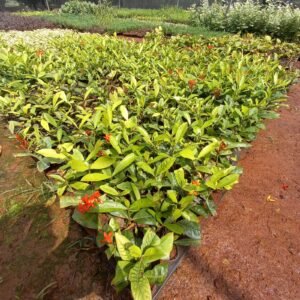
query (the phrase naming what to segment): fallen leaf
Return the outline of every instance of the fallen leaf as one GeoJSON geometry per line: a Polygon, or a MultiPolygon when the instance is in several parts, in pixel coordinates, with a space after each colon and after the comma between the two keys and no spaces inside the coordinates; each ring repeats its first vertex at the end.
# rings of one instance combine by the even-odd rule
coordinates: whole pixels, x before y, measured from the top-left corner
{"type": "Polygon", "coordinates": [[[275,202],[277,199],[274,198],[270,195],[269,194],[266,200],[268,202],[275,202]]]}

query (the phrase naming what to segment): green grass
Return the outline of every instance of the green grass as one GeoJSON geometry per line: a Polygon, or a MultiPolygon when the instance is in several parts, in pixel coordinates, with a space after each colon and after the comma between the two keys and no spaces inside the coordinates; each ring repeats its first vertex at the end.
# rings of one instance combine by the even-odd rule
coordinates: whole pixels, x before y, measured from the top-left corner
{"type": "Polygon", "coordinates": [[[133,18],[143,20],[157,21],[161,21],[173,23],[187,24],[191,24],[191,13],[188,11],[181,8],[173,7],[166,7],[168,8],[156,9],[132,9],[124,8],[116,9],[116,16],[120,18],[133,18]]]}
{"type": "MultiPolygon", "coordinates": [[[[30,12],[22,13],[22,15],[33,16],[41,18],[63,26],[63,27],[81,30],[101,29],[109,33],[122,33],[135,30],[148,29],[152,29],[161,26],[166,34],[176,35],[180,34],[201,35],[209,37],[224,35],[224,33],[211,31],[203,27],[196,27],[181,23],[174,23],[170,21],[163,21],[158,19],[154,19],[154,10],[132,10],[135,15],[144,13],[146,17],[144,19],[132,17],[125,17],[125,14],[130,15],[129,9],[118,9],[115,17],[108,19],[102,19],[94,15],[75,15],[44,12],[30,12]],[[117,13],[122,12],[123,16],[121,18],[117,13]]],[[[162,12],[170,10],[171,9],[162,9],[157,11],[162,14],[162,12]]],[[[175,19],[175,13],[173,17],[173,21],[175,19]]]]}

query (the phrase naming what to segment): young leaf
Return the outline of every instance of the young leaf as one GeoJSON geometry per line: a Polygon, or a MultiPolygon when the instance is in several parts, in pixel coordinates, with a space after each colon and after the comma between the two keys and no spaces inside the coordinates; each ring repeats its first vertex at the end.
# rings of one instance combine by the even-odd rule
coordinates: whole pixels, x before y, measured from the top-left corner
{"type": "Polygon", "coordinates": [[[156,170],[156,175],[161,175],[163,173],[167,172],[173,165],[176,159],[172,157],[170,157],[166,159],[160,163],[156,170]]]}
{"type": "Polygon", "coordinates": [[[98,170],[107,168],[111,166],[115,161],[115,160],[109,157],[106,156],[98,158],[93,164],[92,164],[90,168],[92,169],[96,169],[98,170]]]}
{"type": "Polygon", "coordinates": [[[120,256],[123,261],[129,261],[133,258],[128,249],[132,244],[125,236],[120,233],[115,233],[115,237],[118,251],[120,256]]]}
{"type": "Polygon", "coordinates": [[[117,190],[113,188],[108,185],[102,185],[101,184],[100,189],[106,193],[111,195],[118,196],[119,194],[117,190]]]}
{"type": "Polygon", "coordinates": [[[159,264],[155,266],[152,270],[149,270],[145,272],[145,275],[148,279],[151,285],[156,284],[162,284],[166,278],[166,277],[168,274],[168,264],[166,263],[162,263],[164,264],[159,264]]]}
{"type": "Polygon", "coordinates": [[[122,171],[130,166],[136,159],[136,155],[133,153],[129,154],[122,160],[122,161],[117,164],[117,166],[114,171],[112,176],[114,176],[121,172],[122,171]]]}
{"type": "Polygon", "coordinates": [[[183,123],[178,127],[175,137],[175,142],[178,143],[184,136],[188,128],[188,123],[185,122],[183,123]]]}
{"type": "Polygon", "coordinates": [[[86,175],[81,178],[81,181],[88,182],[94,182],[106,180],[106,179],[111,178],[111,176],[106,174],[98,173],[91,173],[86,175]]]}
{"type": "Polygon", "coordinates": [[[135,264],[135,265],[130,271],[129,275],[129,279],[131,283],[131,289],[132,295],[134,300],[150,300],[152,299],[151,288],[148,279],[145,277],[144,272],[144,267],[143,263],[140,261],[135,264]]]}

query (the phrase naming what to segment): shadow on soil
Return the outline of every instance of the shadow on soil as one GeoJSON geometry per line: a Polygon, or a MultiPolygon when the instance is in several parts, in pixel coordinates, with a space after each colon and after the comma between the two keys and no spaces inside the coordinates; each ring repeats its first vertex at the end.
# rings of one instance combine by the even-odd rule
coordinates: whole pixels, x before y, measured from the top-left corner
{"type": "Polygon", "coordinates": [[[60,209],[56,203],[48,208],[43,205],[34,205],[23,209],[19,214],[5,216],[0,219],[0,251],[1,255],[0,260],[1,269],[0,280],[0,299],[82,299],[113,299],[114,295],[110,282],[114,274],[114,269],[107,261],[105,255],[94,246],[94,241],[78,226],[70,220],[70,211],[60,209]]]}

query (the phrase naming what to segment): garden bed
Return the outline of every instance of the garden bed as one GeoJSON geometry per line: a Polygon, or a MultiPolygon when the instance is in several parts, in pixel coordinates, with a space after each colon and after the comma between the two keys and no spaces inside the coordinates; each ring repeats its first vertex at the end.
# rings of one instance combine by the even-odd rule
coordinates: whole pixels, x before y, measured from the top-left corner
{"type": "Polygon", "coordinates": [[[117,261],[116,274],[112,282],[119,291],[130,285],[134,299],[151,299],[150,286],[163,284],[168,272],[167,263],[174,245],[184,246],[199,245],[201,236],[198,216],[203,218],[216,213],[211,193],[218,190],[229,190],[238,180],[242,170],[233,163],[237,158],[236,150],[249,146],[259,129],[264,128],[263,119],[276,117],[275,109],[279,107],[284,99],[284,93],[296,75],[286,71],[280,66],[278,57],[298,55],[296,45],[273,41],[268,37],[258,40],[252,38],[228,37],[217,39],[194,39],[189,37],[166,39],[159,29],[140,44],[133,44],[113,38],[69,32],[53,32],[58,35],[50,38],[44,31],[24,35],[23,43],[19,43],[13,34],[2,34],[4,46],[1,55],[3,78],[1,85],[1,111],[9,122],[9,128],[23,148],[30,150],[37,161],[37,167],[41,172],[47,170],[48,177],[53,180],[52,189],[59,197],[61,208],[76,207],[71,217],[81,225],[97,232],[97,247],[104,248],[108,258],[114,257],[117,261]],[[270,49],[277,51],[277,55],[270,54],[270,49]]]}

